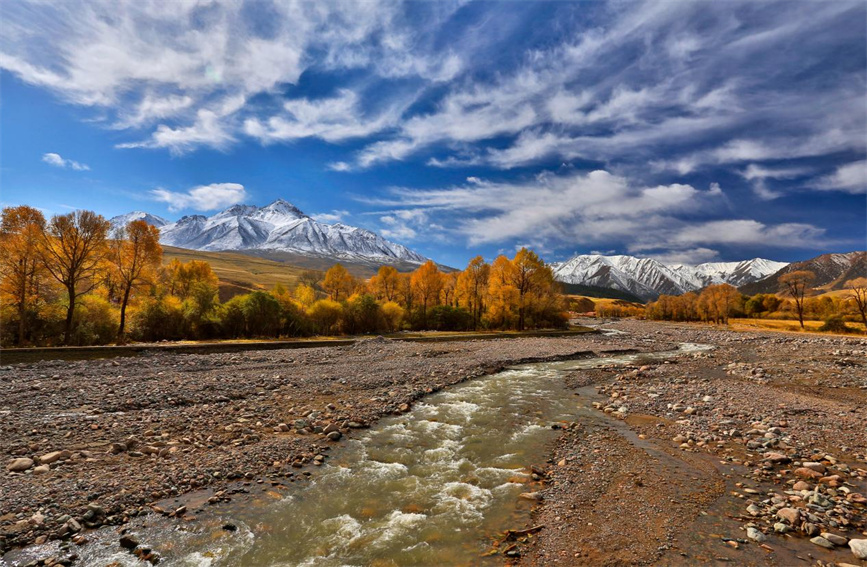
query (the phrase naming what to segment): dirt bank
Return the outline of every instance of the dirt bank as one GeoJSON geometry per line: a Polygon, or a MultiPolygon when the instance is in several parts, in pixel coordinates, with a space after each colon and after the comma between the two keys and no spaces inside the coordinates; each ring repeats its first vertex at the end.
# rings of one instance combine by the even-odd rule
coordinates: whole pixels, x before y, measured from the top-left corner
{"type": "Polygon", "coordinates": [[[867,540],[867,425],[867,340],[736,332],[702,326],[625,322],[609,325],[630,334],[624,341],[638,345],[650,340],[713,344],[715,350],[663,364],[640,364],[627,368],[601,368],[567,377],[569,384],[596,412],[562,435],[552,457],[542,505],[536,511],[536,524],[546,526],[523,547],[521,565],[720,565],[825,565],[862,564],[847,544],[849,539],[867,540]]]}

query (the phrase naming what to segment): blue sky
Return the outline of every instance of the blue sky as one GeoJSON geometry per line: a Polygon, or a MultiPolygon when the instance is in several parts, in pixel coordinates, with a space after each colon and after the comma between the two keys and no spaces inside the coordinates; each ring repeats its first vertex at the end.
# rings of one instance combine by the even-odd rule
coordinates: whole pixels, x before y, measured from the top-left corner
{"type": "Polygon", "coordinates": [[[625,253],[687,263],[759,256],[788,261],[867,247],[867,5],[863,2],[424,2],[135,2],[22,2],[3,2],[0,35],[0,200],[4,205],[31,204],[51,214],[85,207],[109,216],[140,209],[172,219],[191,213],[210,214],[238,202],[263,205],[282,197],[317,218],[367,227],[447,264],[461,265],[478,252],[488,257],[528,244],[552,261],[587,252],[625,253]]]}

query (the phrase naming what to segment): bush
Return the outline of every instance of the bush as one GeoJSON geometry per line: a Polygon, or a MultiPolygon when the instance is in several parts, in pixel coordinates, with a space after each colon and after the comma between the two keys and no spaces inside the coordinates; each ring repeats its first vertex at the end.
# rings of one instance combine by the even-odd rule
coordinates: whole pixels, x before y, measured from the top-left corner
{"type": "Polygon", "coordinates": [[[106,299],[95,295],[84,295],[77,300],[75,311],[75,323],[71,337],[70,344],[81,346],[107,344],[115,339],[119,324],[118,313],[106,299]]]}
{"type": "Polygon", "coordinates": [[[473,319],[471,313],[464,309],[441,305],[431,309],[428,314],[428,326],[432,329],[440,331],[463,331],[470,330],[473,325],[473,319]]]}
{"type": "Polygon", "coordinates": [[[345,307],[342,319],[342,325],[343,329],[346,333],[355,334],[374,333],[383,328],[383,317],[381,309],[374,296],[369,294],[355,295],[350,298],[345,307]]]}
{"type": "Polygon", "coordinates": [[[391,301],[389,301],[381,306],[385,328],[390,332],[398,331],[401,327],[405,312],[403,308],[398,303],[391,301]]]}
{"type": "Polygon", "coordinates": [[[343,308],[340,303],[327,299],[315,301],[308,310],[307,314],[316,332],[327,335],[335,332],[343,312],[343,308]]]}
{"type": "Polygon", "coordinates": [[[819,329],[819,331],[837,333],[847,333],[855,331],[846,325],[844,319],[840,316],[832,316],[825,319],[824,324],[819,329]]]}
{"type": "Polygon", "coordinates": [[[279,302],[270,294],[262,291],[256,291],[243,297],[242,308],[245,320],[247,336],[262,336],[273,337],[279,334],[281,323],[280,317],[281,311],[279,302]]]}
{"type": "Polygon", "coordinates": [[[182,302],[174,296],[168,296],[161,298],[153,298],[146,300],[140,308],[132,317],[132,323],[131,336],[136,339],[145,341],[178,340],[185,338],[185,317],[182,302]]]}

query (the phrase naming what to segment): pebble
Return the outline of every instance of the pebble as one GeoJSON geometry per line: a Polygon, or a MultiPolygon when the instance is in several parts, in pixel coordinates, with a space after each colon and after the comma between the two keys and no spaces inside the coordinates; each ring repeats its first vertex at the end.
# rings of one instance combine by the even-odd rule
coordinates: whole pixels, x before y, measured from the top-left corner
{"type": "Polygon", "coordinates": [[[867,560],[867,539],[850,539],[848,544],[853,554],[858,558],[863,560],[867,560]]]}
{"type": "Polygon", "coordinates": [[[11,472],[22,472],[29,469],[34,465],[34,461],[29,458],[16,458],[10,462],[7,466],[7,470],[11,472]]]}
{"type": "Polygon", "coordinates": [[[765,541],[767,538],[764,533],[757,529],[753,527],[747,527],[747,537],[750,539],[760,543],[765,541]]]}
{"type": "Polygon", "coordinates": [[[821,536],[817,536],[810,539],[811,543],[828,549],[832,549],[835,547],[833,543],[821,536]]]}

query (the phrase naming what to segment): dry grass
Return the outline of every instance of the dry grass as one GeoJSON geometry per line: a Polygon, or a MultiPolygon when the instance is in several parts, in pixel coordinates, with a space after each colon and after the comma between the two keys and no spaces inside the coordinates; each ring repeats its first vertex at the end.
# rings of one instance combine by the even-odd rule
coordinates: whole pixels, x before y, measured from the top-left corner
{"type": "MultiPolygon", "coordinates": [[[[800,332],[819,333],[826,335],[830,333],[819,332],[819,328],[824,324],[822,321],[809,320],[804,322],[805,326],[805,331],[801,331],[798,321],[792,320],[758,319],[750,318],[729,319],[729,326],[735,330],[767,330],[785,332],[800,332]]],[[[866,332],[863,323],[847,322],[847,326],[857,330],[862,333],[866,332]]]]}
{"type": "Polygon", "coordinates": [[[278,283],[290,289],[294,286],[304,269],[284,263],[233,252],[207,252],[183,249],[165,246],[164,251],[164,264],[176,259],[182,262],[188,262],[192,260],[207,261],[220,281],[220,299],[224,301],[232,296],[259,290],[272,290],[278,283]]]}

